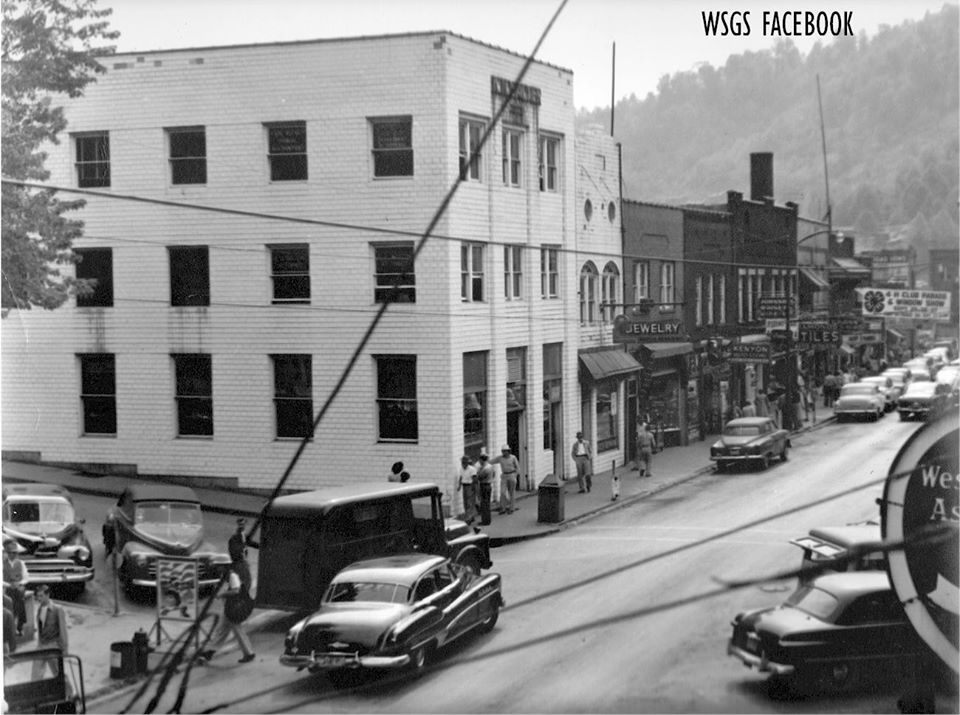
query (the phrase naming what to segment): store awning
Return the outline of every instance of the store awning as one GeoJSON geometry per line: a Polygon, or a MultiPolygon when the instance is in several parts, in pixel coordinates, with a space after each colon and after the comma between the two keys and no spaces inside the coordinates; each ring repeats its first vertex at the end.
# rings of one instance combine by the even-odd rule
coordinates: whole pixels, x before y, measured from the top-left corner
{"type": "Polygon", "coordinates": [[[831,259],[836,268],[841,269],[841,272],[851,277],[869,277],[871,274],[871,270],[853,258],[838,258],[836,257],[831,259]]]}
{"type": "Polygon", "coordinates": [[[826,290],[830,288],[829,282],[812,269],[801,266],[799,270],[800,275],[807,279],[814,288],[816,290],[826,290]]]}
{"type": "Polygon", "coordinates": [[[739,342],[743,344],[753,344],[770,342],[770,335],[765,333],[763,334],[754,334],[742,335],[739,342]]]}
{"type": "Polygon", "coordinates": [[[583,352],[579,354],[580,367],[587,371],[594,381],[598,381],[619,375],[639,371],[641,367],[640,363],[631,355],[619,349],[614,348],[601,351],[583,352]]]}
{"type": "Polygon", "coordinates": [[[642,348],[649,353],[651,357],[655,360],[673,357],[687,354],[693,352],[693,345],[688,342],[666,342],[662,343],[647,343],[642,345],[642,348]]]}
{"type": "Polygon", "coordinates": [[[886,331],[888,339],[891,338],[895,341],[905,340],[905,336],[897,330],[891,328],[887,328],[886,331]]]}
{"type": "Polygon", "coordinates": [[[855,354],[856,350],[848,345],[847,344],[843,344],[839,347],[843,352],[849,355],[851,355],[855,354]]]}

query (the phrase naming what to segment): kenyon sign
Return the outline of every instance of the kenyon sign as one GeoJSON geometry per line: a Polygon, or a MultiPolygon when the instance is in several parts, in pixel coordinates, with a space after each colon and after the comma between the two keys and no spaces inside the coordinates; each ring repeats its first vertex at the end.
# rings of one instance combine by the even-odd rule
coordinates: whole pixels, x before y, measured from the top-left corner
{"type": "Polygon", "coordinates": [[[948,321],[950,317],[950,293],[943,291],[925,291],[909,289],[857,288],[857,292],[862,300],[862,312],[863,316],[882,317],[890,317],[948,321]]]}
{"type": "Polygon", "coordinates": [[[618,342],[642,342],[675,341],[680,340],[683,333],[681,322],[672,320],[664,321],[639,321],[633,320],[623,315],[617,315],[614,321],[613,341],[618,342]]]}
{"type": "Polygon", "coordinates": [[[728,361],[732,363],[771,363],[771,346],[769,343],[751,344],[742,344],[734,343],[728,347],[729,352],[728,361]]]}
{"type": "Polygon", "coordinates": [[[904,548],[888,551],[887,568],[893,588],[916,632],[949,667],[958,672],[960,609],[960,577],[960,544],[956,535],[960,520],[958,457],[959,421],[955,410],[935,422],[925,425],[908,439],[894,460],[885,484],[881,517],[881,528],[884,541],[906,541],[904,548]]]}

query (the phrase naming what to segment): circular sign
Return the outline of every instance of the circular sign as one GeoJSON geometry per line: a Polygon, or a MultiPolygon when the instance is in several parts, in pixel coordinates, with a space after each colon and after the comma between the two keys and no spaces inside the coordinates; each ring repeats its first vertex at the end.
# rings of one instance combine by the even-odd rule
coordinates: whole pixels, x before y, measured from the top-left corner
{"type": "Polygon", "coordinates": [[[934,422],[925,425],[909,438],[895,458],[885,483],[881,519],[881,530],[884,541],[906,541],[904,548],[888,552],[887,567],[892,586],[916,632],[939,657],[956,672],[960,658],[960,590],[958,586],[960,566],[960,544],[956,535],[960,521],[958,455],[960,421],[955,411],[934,422]],[[925,540],[927,534],[938,538],[925,540]]]}

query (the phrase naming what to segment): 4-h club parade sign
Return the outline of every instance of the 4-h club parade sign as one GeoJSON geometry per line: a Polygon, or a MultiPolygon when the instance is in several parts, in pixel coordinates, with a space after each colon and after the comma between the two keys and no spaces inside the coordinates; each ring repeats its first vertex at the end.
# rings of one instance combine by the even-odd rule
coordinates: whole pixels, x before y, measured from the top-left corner
{"type": "Polygon", "coordinates": [[[858,288],[857,291],[862,301],[862,314],[866,316],[881,317],[891,317],[946,321],[950,319],[950,293],[942,291],[929,291],[909,289],[858,288]]]}
{"type": "Polygon", "coordinates": [[[913,627],[935,654],[956,672],[958,668],[960,611],[960,591],[958,587],[960,564],[960,546],[957,535],[960,522],[958,455],[958,414],[954,412],[932,423],[927,424],[911,436],[894,459],[884,488],[881,528],[884,541],[903,542],[905,547],[888,552],[887,565],[891,583],[913,627]]]}

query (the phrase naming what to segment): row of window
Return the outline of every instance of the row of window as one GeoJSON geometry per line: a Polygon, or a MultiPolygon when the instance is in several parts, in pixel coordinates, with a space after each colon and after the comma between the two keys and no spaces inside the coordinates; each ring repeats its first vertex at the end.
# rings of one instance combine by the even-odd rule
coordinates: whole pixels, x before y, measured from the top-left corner
{"type": "Polygon", "coordinates": [[[764,296],[797,296],[797,272],[792,269],[753,269],[739,268],[738,273],[738,323],[753,322],[761,319],[759,308],[760,298],[764,296]]]}
{"type": "MultiPolygon", "coordinates": [[[[675,276],[676,268],[674,262],[665,261],[660,263],[659,304],[666,306],[672,306],[677,303],[676,296],[675,276]]],[[[653,298],[650,280],[650,261],[641,261],[634,264],[634,302],[636,303],[653,298]]]]}
{"type": "Polygon", "coordinates": [[[695,326],[700,327],[705,325],[726,324],[726,275],[721,273],[717,274],[712,273],[707,275],[697,275],[695,285],[696,292],[695,301],[695,326]]]}
{"type": "MultiPolygon", "coordinates": [[[[419,439],[417,381],[417,358],[413,355],[375,355],[374,359],[376,378],[375,408],[378,440],[414,442],[419,439]]],[[[314,416],[313,405],[312,356],[308,354],[275,354],[270,356],[273,368],[273,397],[276,438],[304,438],[312,433],[314,416]]],[[[174,372],[173,398],[176,408],[178,437],[212,437],[214,433],[213,376],[211,354],[171,354],[174,372]]],[[[108,353],[78,354],[84,435],[117,435],[117,372],[115,355],[108,353]]],[[[463,353],[463,432],[466,452],[475,457],[488,442],[488,351],[463,353]]],[[[557,411],[553,406],[560,403],[561,343],[543,345],[544,449],[552,448],[557,411]]],[[[526,372],[527,349],[521,347],[507,349],[507,412],[526,410],[527,405],[526,372]]]]}
{"type": "MultiPolygon", "coordinates": [[[[412,116],[369,118],[373,176],[377,178],[414,176],[414,151],[412,141],[412,116]]],[[[308,177],[307,132],[305,121],[264,123],[266,157],[271,182],[306,181],[308,177]]],[[[174,185],[206,184],[208,155],[205,126],[164,127],[170,183],[174,185]]],[[[77,185],[84,188],[111,187],[111,160],[109,131],[73,133],[77,185]]],[[[479,145],[486,123],[479,119],[460,119],[459,156],[461,176],[468,181],[483,181],[483,163],[479,145]]],[[[523,184],[523,151],[524,131],[505,126],[502,130],[502,181],[505,186],[520,188],[523,184]]],[[[540,134],[538,144],[539,186],[541,191],[556,192],[559,188],[560,137],[540,134]]]]}
{"type": "MultiPolygon", "coordinates": [[[[416,283],[413,262],[413,242],[372,244],[374,264],[374,302],[416,303],[416,283]]],[[[209,248],[205,246],[168,246],[171,306],[209,306],[210,302],[209,248]]],[[[308,244],[268,244],[273,303],[309,303],[311,298],[310,257],[308,244]]],[[[74,250],[80,260],[76,266],[76,277],[92,281],[92,291],[76,297],[78,307],[111,307],[114,301],[112,255],[112,248],[86,248],[74,250]]],[[[461,248],[461,298],[463,302],[478,302],[486,300],[485,272],[486,244],[464,243],[461,248]]],[[[524,276],[522,266],[522,246],[503,246],[504,297],[508,300],[522,299],[524,288],[524,276]]],[[[559,298],[559,248],[543,246],[540,250],[540,297],[551,299],[559,298]]]]}
{"type": "Polygon", "coordinates": [[[607,263],[601,276],[593,262],[589,261],[582,266],[580,273],[580,323],[585,324],[595,323],[599,320],[611,323],[616,314],[622,312],[622,307],[619,300],[620,273],[618,267],[612,262],[607,263]]]}

